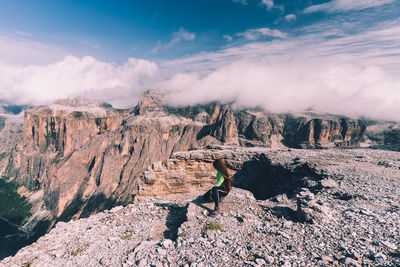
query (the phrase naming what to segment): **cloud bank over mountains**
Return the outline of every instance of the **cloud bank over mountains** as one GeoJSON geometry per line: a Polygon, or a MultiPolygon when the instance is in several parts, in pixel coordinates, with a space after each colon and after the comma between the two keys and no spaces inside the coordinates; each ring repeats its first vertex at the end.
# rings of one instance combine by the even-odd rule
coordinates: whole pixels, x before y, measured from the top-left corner
{"type": "Polygon", "coordinates": [[[120,65],[98,61],[94,58],[89,56],[79,58],[72,56],[67,56],[62,60],[54,63],[43,65],[30,65],[26,66],[10,65],[0,61],[0,99],[8,100],[18,104],[32,104],[36,105],[49,103],[57,99],[78,96],[83,96],[111,102],[116,105],[120,106],[131,105],[137,100],[137,97],[145,84],[143,82],[156,74],[158,70],[157,64],[146,60],[130,58],[124,64],[120,65]]]}
{"type": "Polygon", "coordinates": [[[180,71],[156,87],[169,91],[169,101],[177,105],[193,104],[216,99],[225,102],[234,102],[239,106],[260,106],[272,112],[298,111],[310,108],[320,111],[357,116],[400,121],[400,108],[397,104],[400,100],[400,28],[398,21],[382,22],[374,28],[351,35],[347,35],[332,24],[329,28],[326,24],[313,25],[311,29],[303,29],[311,33],[298,37],[292,37],[282,40],[278,39],[270,42],[255,42],[230,47],[214,53],[207,53],[164,63],[159,69],[168,69],[174,66],[180,66],[180,71]]]}
{"type": "MultiPolygon", "coordinates": [[[[131,107],[136,104],[138,96],[145,90],[149,88],[161,91],[170,103],[176,105],[196,104],[216,100],[224,102],[234,102],[237,107],[252,107],[259,106],[271,112],[295,112],[310,108],[320,111],[342,114],[400,121],[400,36],[400,19],[382,21],[365,29],[356,31],[359,25],[368,23],[362,19],[350,20],[344,14],[342,20],[324,21],[310,25],[289,33],[266,27],[249,29],[236,35],[244,37],[245,41],[225,36],[229,43],[225,48],[212,52],[204,52],[176,59],[154,61],[129,57],[125,63],[120,64],[101,61],[90,56],[79,57],[69,55],[60,49],[37,43],[25,42],[0,36],[0,99],[8,100],[19,104],[45,104],[60,98],[82,96],[109,102],[117,107],[131,107]],[[18,51],[24,51],[23,56],[18,57],[18,51]],[[15,58],[10,58],[10,50],[15,58]]],[[[390,3],[390,0],[357,2],[344,0],[336,0],[323,4],[309,7],[303,12],[332,12],[336,10],[361,9],[390,3]]],[[[166,45],[171,47],[180,42],[195,42],[196,35],[180,27],[172,36],[171,41],[157,48],[161,51],[166,45]]],[[[298,20],[295,14],[286,17],[288,21],[298,20]]],[[[266,8],[274,1],[263,1],[266,8]]],[[[248,1],[236,1],[243,4],[248,1]]]]}

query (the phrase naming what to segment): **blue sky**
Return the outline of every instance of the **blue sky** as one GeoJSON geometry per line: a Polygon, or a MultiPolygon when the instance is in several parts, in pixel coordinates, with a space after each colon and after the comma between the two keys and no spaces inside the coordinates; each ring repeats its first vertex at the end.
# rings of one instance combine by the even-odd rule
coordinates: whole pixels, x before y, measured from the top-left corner
{"type": "MultiPolygon", "coordinates": [[[[176,0],[168,1],[162,0],[154,1],[53,1],[49,0],[23,1],[3,1],[0,11],[0,23],[3,32],[13,35],[21,35],[30,39],[61,47],[71,53],[79,55],[90,54],[104,60],[124,62],[128,57],[143,57],[151,59],[168,58],[174,58],[193,53],[204,51],[212,51],[229,44],[229,37],[252,28],[268,27],[287,31],[291,31],[302,25],[321,19],[321,14],[300,15],[305,7],[313,5],[313,1],[284,1],[270,8],[258,1],[206,0],[196,1],[176,0]],[[195,34],[194,40],[184,39],[169,48],[168,44],[181,28],[186,32],[195,34]],[[298,14],[296,23],[285,21],[284,16],[290,14],[298,14]]],[[[322,1],[314,1],[315,4],[322,1]]]]}
{"type": "Polygon", "coordinates": [[[0,98],[16,102],[46,103],[58,98],[80,95],[94,97],[108,101],[117,106],[132,106],[141,92],[149,87],[162,90],[173,104],[192,104],[211,100],[234,101],[240,105],[249,106],[260,105],[274,112],[296,111],[306,108],[313,108],[330,112],[342,112],[351,115],[364,115],[394,119],[395,102],[400,99],[398,75],[400,71],[400,0],[390,0],[196,0],[104,1],[100,0],[84,1],[39,0],[33,1],[5,0],[0,3],[0,98]],[[364,108],[369,105],[377,106],[376,110],[370,111],[364,108]]]}
{"type": "MultiPolygon", "coordinates": [[[[237,35],[250,29],[267,28],[280,31],[292,36],[304,34],[303,28],[317,23],[344,20],[348,16],[356,16],[363,24],[350,30],[359,31],[367,29],[381,20],[391,19],[397,15],[399,10],[397,3],[385,7],[387,15],[376,17],[376,9],[373,13],[374,18],[367,16],[371,9],[351,10],[351,12],[304,12],[304,10],[330,2],[326,0],[290,1],[232,0],[208,0],[188,1],[184,0],[118,1],[95,0],[91,1],[59,1],[45,0],[27,1],[14,0],[10,1],[2,1],[0,12],[1,31],[6,34],[60,47],[69,53],[80,56],[89,54],[101,60],[123,62],[129,57],[152,59],[176,58],[204,51],[213,51],[238,42],[248,41],[245,36],[237,35]],[[168,45],[174,38],[179,40],[172,45],[168,45]],[[183,33],[192,34],[193,38],[185,37],[183,33]]],[[[267,41],[276,37],[267,35],[263,35],[256,39],[267,41]]]]}

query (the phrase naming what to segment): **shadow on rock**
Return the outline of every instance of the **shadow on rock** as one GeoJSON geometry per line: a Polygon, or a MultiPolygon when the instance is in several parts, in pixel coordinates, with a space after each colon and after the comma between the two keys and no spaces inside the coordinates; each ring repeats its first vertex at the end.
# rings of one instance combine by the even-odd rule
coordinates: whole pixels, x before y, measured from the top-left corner
{"type": "Polygon", "coordinates": [[[262,155],[244,163],[242,169],[235,174],[233,178],[233,186],[247,190],[253,193],[254,197],[259,200],[264,200],[281,194],[285,194],[289,197],[294,197],[300,188],[306,187],[313,191],[317,189],[318,181],[324,178],[324,175],[319,173],[307,163],[300,164],[295,161],[288,167],[277,164],[273,164],[270,159],[263,155],[262,155]]]}
{"type": "Polygon", "coordinates": [[[211,200],[206,200],[203,195],[202,196],[198,196],[197,198],[192,201],[192,203],[203,209],[208,211],[209,213],[211,210],[213,210],[203,204],[206,203],[210,203],[214,202],[210,199],[211,200]]]}
{"type": "Polygon", "coordinates": [[[166,225],[167,229],[163,234],[164,237],[173,241],[176,241],[178,236],[178,230],[183,223],[187,221],[187,217],[188,205],[183,206],[183,207],[176,204],[164,203],[155,203],[156,206],[167,208],[169,212],[166,219],[166,225]]]}
{"type": "Polygon", "coordinates": [[[297,211],[292,209],[293,208],[282,206],[277,206],[272,209],[274,215],[279,218],[283,218],[290,221],[296,222],[300,222],[299,220],[297,211]]]}

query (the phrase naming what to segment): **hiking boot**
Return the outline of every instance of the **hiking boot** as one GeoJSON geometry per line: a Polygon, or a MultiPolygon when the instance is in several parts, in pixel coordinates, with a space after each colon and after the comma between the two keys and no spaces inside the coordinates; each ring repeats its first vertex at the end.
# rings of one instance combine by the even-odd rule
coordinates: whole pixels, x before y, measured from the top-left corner
{"type": "Polygon", "coordinates": [[[211,216],[215,216],[221,213],[220,212],[219,208],[218,207],[217,209],[211,210],[209,215],[211,216]]]}

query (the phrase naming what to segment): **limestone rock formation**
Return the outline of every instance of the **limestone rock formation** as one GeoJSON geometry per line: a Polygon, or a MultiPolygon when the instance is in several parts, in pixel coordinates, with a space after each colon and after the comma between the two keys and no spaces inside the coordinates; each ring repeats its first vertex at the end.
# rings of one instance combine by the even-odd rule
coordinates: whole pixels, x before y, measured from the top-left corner
{"type": "Polygon", "coordinates": [[[41,106],[29,109],[25,111],[24,130],[25,142],[38,149],[40,153],[44,153],[61,152],[67,154],[71,152],[87,142],[93,136],[108,131],[115,130],[121,123],[127,112],[113,109],[96,102],[76,98],[76,99],[57,101],[54,105],[48,106],[41,106]]]}
{"type": "Polygon", "coordinates": [[[305,148],[317,148],[352,146],[358,145],[363,139],[366,128],[364,121],[360,119],[353,119],[345,117],[311,113],[306,113],[298,115],[288,114],[285,119],[284,124],[284,138],[283,142],[290,147],[305,148]]]}
{"type": "Polygon", "coordinates": [[[134,109],[133,112],[136,115],[144,115],[149,114],[158,115],[163,112],[163,105],[161,100],[159,96],[152,91],[148,90],[143,93],[139,102],[134,109]]]}
{"type": "Polygon", "coordinates": [[[144,198],[133,204],[113,208],[86,218],[68,222],[58,222],[52,230],[33,244],[22,249],[13,257],[6,258],[0,262],[1,266],[181,266],[189,265],[198,266],[307,266],[399,266],[400,235],[398,230],[400,194],[400,165],[398,152],[367,149],[338,149],[310,150],[230,147],[224,146],[211,149],[173,153],[172,159],[152,165],[147,171],[156,173],[159,186],[153,184],[154,188],[149,188],[154,194],[163,193],[158,197],[144,198]],[[221,213],[215,217],[208,216],[209,210],[213,208],[213,204],[200,201],[203,191],[195,191],[180,198],[165,194],[166,190],[156,191],[158,187],[168,186],[171,192],[180,194],[183,184],[170,182],[176,173],[185,173],[188,186],[192,181],[201,180],[197,175],[203,171],[208,172],[212,159],[225,156],[231,169],[239,168],[234,177],[241,180],[240,175],[248,175],[240,172],[249,162],[268,172],[256,183],[278,181],[275,192],[263,191],[270,194],[266,199],[256,191],[256,187],[246,190],[235,187],[221,204],[221,213]],[[379,165],[379,161],[388,161],[388,167],[379,165]],[[272,174],[277,175],[280,179],[273,178],[272,174]]]}
{"type": "Polygon", "coordinates": [[[248,111],[244,110],[236,113],[236,122],[240,139],[241,144],[247,146],[257,146],[278,147],[282,147],[281,141],[282,137],[283,129],[283,121],[279,116],[270,114],[265,114],[261,112],[248,111]]]}
{"type": "MultiPolygon", "coordinates": [[[[250,154],[241,155],[241,146],[287,147],[318,148],[332,146],[343,146],[358,145],[366,129],[363,121],[344,117],[309,114],[286,115],[264,113],[260,111],[234,111],[230,104],[212,103],[187,107],[172,107],[163,103],[161,98],[151,91],[147,91],[134,109],[118,110],[107,104],[78,98],[59,101],[52,105],[36,107],[26,110],[23,131],[23,139],[12,152],[3,173],[13,178],[42,197],[37,200],[35,215],[41,213],[30,222],[37,222],[42,218],[51,218],[52,223],[60,220],[67,221],[73,218],[82,218],[117,205],[132,203],[138,198],[175,195],[206,189],[212,183],[213,171],[211,165],[212,157],[204,162],[207,152],[198,154],[202,149],[228,145],[233,146],[239,149],[231,155],[230,166],[241,177],[250,177],[246,180],[238,178],[235,185],[253,191],[257,197],[265,199],[282,190],[273,187],[281,181],[272,179],[267,182],[262,180],[266,175],[250,175],[252,173],[272,175],[283,171],[280,167],[272,168],[272,172],[264,171],[274,164],[262,159],[255,159],[246,163],[250,154]],[[178,152],[185,152],[190,150],[197,150],[192,156],[200,155],[203,161],[182,158],[178,152]],[[192,170],[185,167],[186,171],[182,173],[182,167],[193,163],[192,170]]],[[[295,181],[300,184],[305,182],[296,178],[295,172],[309,167],[304,166],[299,169],[285,173],[285,184],[295,181]]]]}
{"type": "Polygon", "coordinates": [[[198,135],[198,139],[206,137],[213,137],[222,143],[227,143],[238,144],[238,133],[233,112],[230,106],[226,105],[220,106],[218,105],[210,115],[208,121],[213,123],[207,125],[200,131],[198,135]]]}
{"type": "Polygon", "coordinates": [[[22,121],[20,121],[18,117],[4,115],[1,117],[0,115],[0,174],[5,175],[11,168],[9,164],[16,146],[23,142],[23,128],[22,121]]]}

